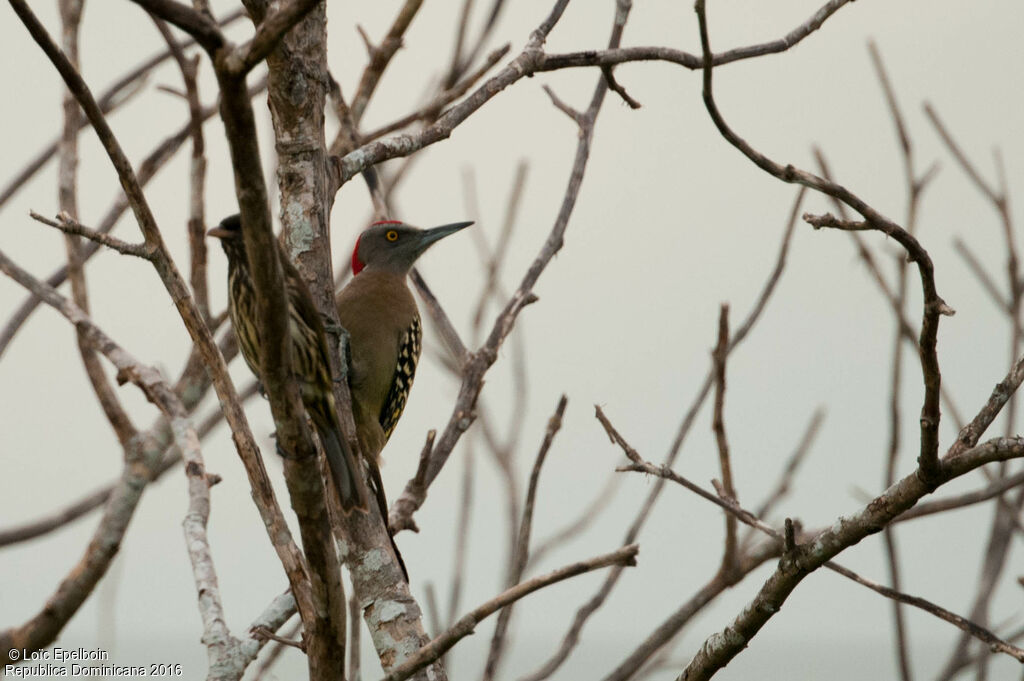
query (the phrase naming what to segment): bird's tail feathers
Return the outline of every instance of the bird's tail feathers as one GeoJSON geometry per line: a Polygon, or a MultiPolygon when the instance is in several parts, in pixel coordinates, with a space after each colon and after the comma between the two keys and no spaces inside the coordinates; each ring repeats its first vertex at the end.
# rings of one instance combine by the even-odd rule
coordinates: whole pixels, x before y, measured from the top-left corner
{"type": "Polygon", "coordinates": [[[407,569],[402,556],[393,537],[389,521],[389,511],[383,484],[379,468],[375,463],[368,465],[371,475],[371,485],[390,541],[397,560],[402,570],[406,583],[409,583],[409,577],[407,569]]]}
{"type": "MultiPolygon", "coordinates": [[[[343,440],[338,423],[325,414],[317,414],[314,410],[310,415],[323,445],[340,499],[343,512],[347,514],[356,509],[365,512],[369,509],[361,494],[361,490],[356,477],[360,472],[354,456],[343,440]]],[[[407,584],[409,579],[405,563],[390,531],[387,501],[381,476],[377,465],[373,463],[369,467],[371,475],[371,487],[395,555],[407,584]]]]}
{"type": "Polygon", "coordinates": [[[340,500],[342,511],[347,514],[356,509],[365,512],[368,508],[358,481],[359,469],[355,458],[344,441],[337,423],[331,423],[332,419],[326,419],[314,413],[311,415],[326,456],[340,500]]]}

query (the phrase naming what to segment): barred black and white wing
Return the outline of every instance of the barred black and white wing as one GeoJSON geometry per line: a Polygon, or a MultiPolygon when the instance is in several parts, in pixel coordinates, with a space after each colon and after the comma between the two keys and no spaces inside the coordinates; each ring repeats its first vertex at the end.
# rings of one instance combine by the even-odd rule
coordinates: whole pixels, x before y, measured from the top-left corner
{"type": "Polygon", "coordinates": [[[418,361],[421,351],[422,329],[420,319],[417,314],[404,334],[400,345],[397,364],[392,382],[379,417],[379,421],[384,432],[385,440],[389,438],[404,410],[413,382],[418,361]]]}

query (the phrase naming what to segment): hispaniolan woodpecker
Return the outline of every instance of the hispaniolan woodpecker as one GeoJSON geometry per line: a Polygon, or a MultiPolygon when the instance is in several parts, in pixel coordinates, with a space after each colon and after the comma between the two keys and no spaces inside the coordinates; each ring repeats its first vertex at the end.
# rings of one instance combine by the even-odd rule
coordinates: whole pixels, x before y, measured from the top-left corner
{"type": "Polygon", "coordinates": [[[349,382],[353,400],[353,411],[360,447],[374,473],[378,457],[403,412],[414,377],[421,349],[422,330],[417,305],[407,284],[407,277],[416,260],[435,242],[472,224],[461,222],[423,230],[395,221],[384,221],[373,224],[359,236],[352,257],[353,277],[337,296],[337,310],[341,325],[348,332],[350,359],[349,382]]]}

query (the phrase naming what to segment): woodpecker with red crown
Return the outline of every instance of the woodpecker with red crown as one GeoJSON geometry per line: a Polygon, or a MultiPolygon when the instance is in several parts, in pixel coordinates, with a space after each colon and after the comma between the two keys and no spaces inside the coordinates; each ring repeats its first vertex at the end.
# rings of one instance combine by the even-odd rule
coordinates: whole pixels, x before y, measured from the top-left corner
{"type": "Polygon", "coordinates": [[[337,309],[340,322],[349,335],[350,360],[349,381],[353,399],[353,411],[361,450],[374,469],[380,453],[395,427],[404,409],[413,381],[421,349],[422,329],[416,303],[407,283],[407,276],[418,258],[435,242],[474,223],[462,222],[422,230],[394,220],[374,223],[359,236],[352,257],[353,277],[337,296],[337,309]]]}

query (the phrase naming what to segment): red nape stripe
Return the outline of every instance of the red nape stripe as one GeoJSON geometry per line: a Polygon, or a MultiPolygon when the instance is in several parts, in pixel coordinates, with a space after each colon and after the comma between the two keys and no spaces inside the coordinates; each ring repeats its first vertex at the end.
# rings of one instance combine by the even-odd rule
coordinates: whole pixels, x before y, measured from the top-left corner
{"type": "Polygon", "coordinates": [[[391,224],[402,224],[402,222],[397,220],[383,220],[372,223],[371,227],[372,226],[391,224]]]}
{"type": "Polygon", "coordinates": [[[351,263],[353,275],[357,275],[364,269],[365,265],[360,259],[358,254],[361,237],[358,237],[352,254],[351,263]]]}

